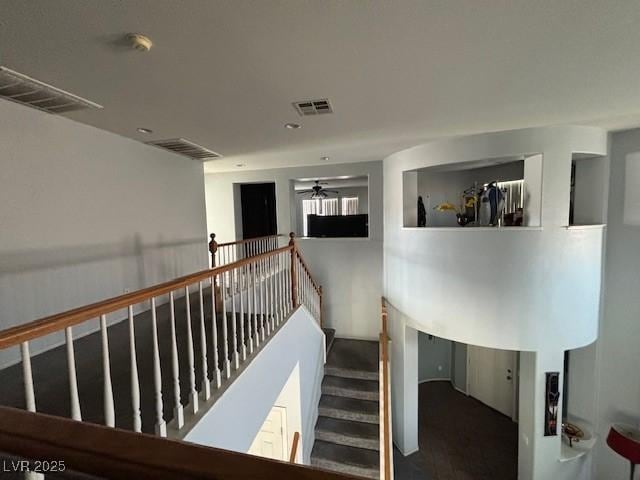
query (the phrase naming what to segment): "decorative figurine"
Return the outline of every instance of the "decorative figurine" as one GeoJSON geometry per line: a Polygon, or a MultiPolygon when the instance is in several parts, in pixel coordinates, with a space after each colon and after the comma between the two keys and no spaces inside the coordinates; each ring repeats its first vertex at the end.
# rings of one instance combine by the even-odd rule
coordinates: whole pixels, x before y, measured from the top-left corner
{"type": "Polygon", "coordinates": [[[418,222],[418,227],[426,227],[426,210],[423,201],[422,196],[418,196],[417,208],[418,222]]]}

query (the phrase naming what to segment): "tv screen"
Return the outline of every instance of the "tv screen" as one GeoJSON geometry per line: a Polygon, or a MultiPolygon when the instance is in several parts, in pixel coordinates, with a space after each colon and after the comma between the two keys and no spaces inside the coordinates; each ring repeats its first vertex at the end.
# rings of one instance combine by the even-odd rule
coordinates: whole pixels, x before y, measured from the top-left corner
{"type": "Polygon", "coordinates": [[[368,237],[368,214],[348,215],[337,215],[325,216],[313,214],[307,215],[308,237],[368,237]]]}

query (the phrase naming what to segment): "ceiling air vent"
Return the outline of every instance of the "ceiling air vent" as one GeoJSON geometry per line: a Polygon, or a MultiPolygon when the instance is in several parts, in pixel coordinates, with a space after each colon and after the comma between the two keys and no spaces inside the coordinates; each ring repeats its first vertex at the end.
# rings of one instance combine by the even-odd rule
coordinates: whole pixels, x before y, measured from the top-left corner
{"type": "Polygon", "coordinates": [[[51,113],[56,114],[86,109],[90,108],[97,109],[103,108],[102,106],[95,103],[29,77],[23,74],[14,71],[3,66],[0,66],[0,97],[51,113]]]}
{"type": "Polygon", "coordinates": [[[319,99],[317,100],[309,100],[294,102],[293,105],[297,112],[302,116],[306,116],[324,114],[333,113],[332,107],[328,99],[319,99]]]}
{"type": "Polygon", "coordinates": [[[190,158],[200,160],[217,158],[221,158],[222,155],[185,139],[181,138],[174,139],[159,140],[147,142],[147,144],[159,147],[190,158]]]}

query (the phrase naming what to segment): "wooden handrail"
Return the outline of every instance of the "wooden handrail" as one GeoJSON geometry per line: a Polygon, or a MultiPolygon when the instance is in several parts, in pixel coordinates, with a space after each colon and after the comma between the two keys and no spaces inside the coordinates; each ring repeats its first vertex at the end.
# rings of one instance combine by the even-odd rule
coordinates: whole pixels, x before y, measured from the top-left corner
{"type": "Polygon", "coordinates": [[[171,292],[203,280],[276,255],[283,252],[291,251],[291,246],[285,246],[265,253],[239,260],[233,263],[187,275],[164,283],[74,309],[42,318],[25,324],[10,328],[0,332],[0,349],[14,346],[26,341],[59,331],[63,329],[100,316],[108,314],[171,292]]]}
{"type": "Polygon", "coordinates": [[[300,432],[296,431],[294,434],[289,460],[290,463],[296,463],[296,461],[298,446],[300,438],[300,432]]]}
{"type": "Polygon", "coordinates": [[[381,303],[381,317],[382,321],[381,332],[379,336],[380,344],[382,392],[381,399],[381,419],[380,452],[381,474],[380,478],[383,480],[393,480],[392,463],[390,418],[391,413],[390,408],[390,397],[389,392],[390,388],[389,371],[389,354],[388,349],[389,339],[387,327],[387,320],[388,314],[385,300],[383,296],[381,303]]]}
{"type": "Polygon", "coordinates": [[[136,478],[146,480],[211,479],[237,480],[249,478],[267,478],[313,480],[356,480],[356,477],[221,449],[202,446],[118,429],[0,406],[0,451],[23,459],[63,461],[65,469],[107,479],[136,478]]]}
{"type": "Polygon", "coordinates": [[[275,234],[271,235],[255,237],[247,239],[232,241],[233,242],[219,243],[216,245],[219,247],[223,247],[233,245],[237,245],[246,243],[254,241],[272,238],[284,237],[284,235],[282,234],[275,234]]]}

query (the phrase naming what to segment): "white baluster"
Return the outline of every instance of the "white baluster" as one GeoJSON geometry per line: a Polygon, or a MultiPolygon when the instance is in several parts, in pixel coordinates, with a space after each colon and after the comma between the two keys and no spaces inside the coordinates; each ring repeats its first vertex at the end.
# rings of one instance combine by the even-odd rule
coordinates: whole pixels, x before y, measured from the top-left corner
{"type": "Polygon", "coordinates": [[[103,371],[104,375],[103,382],[103,396],[104,406],[105,424],[110,427],[115,427],[115,418],[114,403],[110,370],[110,364],[107,327],[106,322],[106,315],[100,315],[101,338],[102,342],[102,351],[103,371]]]}
{"type": "Polygon", "coordinates": [[[199,281],[199,298],[200,320],[201,350],[201,357],[203,374],[202,387],[205,400],[209,399],[211,395],[210,381],[208,375],[207,345],[205,321],[203,295],[203,286],[202,281],[199,281]]]}
{"type": "Polygon", "coordinates": [[[171,352],[174,402],[174,418],[178,429],[182,428],[184,424],[184,413],[181,401],[179,375],[179,365],[175,321],[175,309],[174,292],[170,292],[170,316],[171,352]]]}
{"type": "Polygon", "coordinates": [[[243,363],[246,359],[246,344],[245,333],[244,300],[244,267],[241,266],[238,270],[239,278],[239,284],[240,318],[240,330],[241,352],[243,363]]]}
{"type": "Polygon", "coordinates": [[[269,259],[265,257],[264,261],[265,281],[265,320],[267,329],[266,330],[266,335],[269,336],[271,335],[271,314],[270,291],[270,280],[269,259]]]}
{"type": "Polygon", "coordinates": [[[234,368],[237,370],[239,367],[238,340],[237,335],[237,323],[236,300],[236,270],[235,268],[231,270],[231,291],[232,313],[232,336],[233,356],[234,368]]]}
{"type": "Polygon", "coordinates": [[[189,287],[185,286],[185,297],[187,332],[187,340],[188,346],[187,351],[189,371],[189,408],[191,413],[196,413],[199,409],[199,400],[198,393],[196,389],[195,364],[194,347],[191,319],[191,313],[189,293],[189,287]]]}
{"type": "Polygon", "coordinates": [[[225,279],[227,271],[221,275],[222,306],[222,310],[223,316],[222,320],[223,330],[223,342],[224,360],[226,379],[230,378],[231,374],[231,369],[229,357],[228,327],[228,319],[226,313],[226,283],[225,279]]]}
{"type": "Polygon", "coordinates": [[[212,332],[213,354],[214,369],[213,369],[216,388],[221,388],[221,373],[219,367],[218,333],[217,321],[216,302],[217,295],[216,290],[216,282],[215,277],[211,277],[212,301],[212,332]]]}
{"type": "Polygon", "coordinates": [[[260,339],[264,342],[265,337],[265,333],[264,311],[265,307],[264,298],[264,277],[262,268],[262,264],[263,260],[259,260],[256,264],[258,265],[258,278],[260,282],[258,286],[260,297],[260,339]]]}
{"type": "Polygon", "coordinates": [[[272,330],[275,331],[277,314],[276,306],[275,291],[275,286],[276,282],[275,273],[274,257],[271,256],[267,259],[269,260],[270,282],[270,299],[272,330]]]}
{"type": "Polygon", "coordinates": [[[256,346],[259,346],[260,342],[264,339],[264,332],[262,318],[263,309],[262,292],[262,286],[260,266],[260,261],[256,261],[254,265],[254,294],[255,316],[256,317],[254,321],[256,325],[256,346]]]}
{"type": "Polygon", "coordinates": [[[254,267],[250,264],[246,266],[247,282],[246,286],[247,292],[247,320],[248,336],[249,352],[249,356],[253,353],[254,349],[254,339],[255,335],[253,331],[252,324],[252,315],[255,305],[252,306],[252,298],[254,274],[254,267]]]}
{"type": "Polygon", "coordinates": [[[130,349],[131,378],[132,398],[133,426],[134,432],[141,432],[141,428],[140,393],[136,348],[135,339],[134,317],[133,312],[133,306],[128,306],[128,313],[129,333],[130,349]]]}
{"type": "Polygon", "coordinates": [[[251,295],[253,298],[253,333],[254,331],[253,341],[257,349],[260,344],[260,333],[258,330],[258,306],[256,294],[256,281],[258,264],[254,263],[251,267],[251,295]]]}
{"type": "Polygon", "coordinates": [[[36,412],[36,405],[34,387],[32,372],[31,360],[28,341],[21,343],[21,350],[23,373],[23,378],[25,395],[26,409],[32,412],[36,412]]]}
{"type": "Polygon", "coordinates": [[[151,297],[152,338],[153,342],[153,366],[156,416],[155,434],[165,438],[167,433],[166,428],[166,423],[163,417],[162,381],[157,327],[156,306],[155,298],[151,297]]]}
{"type": "Polygon", "coordinates": [[[263,258],[260,262],[260,291],[261,313],[261,337],[263,342],[268,335],[268,328],[269,322],[265,319],[267,319],[267,313],[266,284],[266,277],[264,265],[265,265],[265,261],[263,258]]]}
{"type": "Polygon", "coordinates": [[[78,421],[82,421],[81,410],[78,391],[75,357],[73,341],[72,327],[66,327],[65,330],[68,371],[71,409],[71,418],[78,421]]]}

